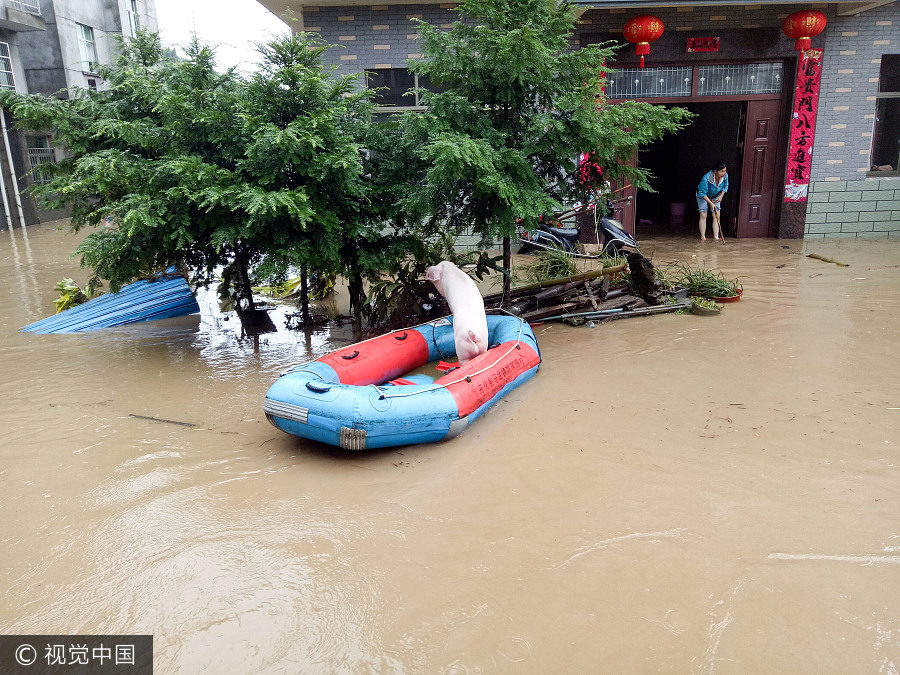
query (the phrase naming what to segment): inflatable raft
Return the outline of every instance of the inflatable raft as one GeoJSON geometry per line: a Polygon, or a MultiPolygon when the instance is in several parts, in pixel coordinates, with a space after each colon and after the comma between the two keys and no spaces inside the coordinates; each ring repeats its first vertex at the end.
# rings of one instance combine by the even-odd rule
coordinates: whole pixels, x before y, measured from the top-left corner
{"type": "Polygon", "coordinates": [[[530,379],[538,370],[541,360],[536,340],[529,325],[516,316],[487,316],[490,348],[464,365],[452,364],[443,376],[436,379],[423,375],[401,376],[425,365],[455,355],[452,317],[391,333],[343,348],[284,373],[269,389],[262,408],[270,422],[287,433],[351,450],[365,450],[399,445],[440,441],[457,435],[507,393],[530,379]]]}

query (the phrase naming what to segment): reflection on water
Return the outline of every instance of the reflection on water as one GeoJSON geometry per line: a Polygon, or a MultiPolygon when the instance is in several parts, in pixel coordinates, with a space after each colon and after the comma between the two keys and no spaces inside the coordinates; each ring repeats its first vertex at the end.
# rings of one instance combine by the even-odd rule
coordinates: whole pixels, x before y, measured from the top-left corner
{"type": "Polygon", "coordinates": [[[64,277],[87,278],[68,255],[78,240],[47,226],[0,234],[0,355],[4,367],[0,388],[1,625],[5,633],[153,633],[157,672],[355,672],[412,673],[555,672],[896,672],[900,659],[900,495],[898,365],[892,356],[900,323],[900,243],[891,239],[806,241],[730,240],[725,244],[659,236],[643,244],[656,260],[701,263],[743,283],[745,297],[716,316],[662,315],[576,328],[550,323],[535,328],[544,359],[541,372],[452,442],[353,455],[286,436],[267,423],[260,407],[266,390],[282,370],[351,341],[348,328],[262,335],[258,349],[201,294],[202,315],[75,335],[23,335],[17,329],[53,312],[54,284],[64,277]],[[805,257],[811,252],[850,263],[846,268],[805,257]]]}

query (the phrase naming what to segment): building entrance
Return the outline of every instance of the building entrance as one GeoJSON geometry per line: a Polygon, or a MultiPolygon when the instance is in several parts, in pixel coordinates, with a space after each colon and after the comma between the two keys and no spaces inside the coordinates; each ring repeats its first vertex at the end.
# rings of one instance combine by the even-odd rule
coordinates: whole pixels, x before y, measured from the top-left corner
{"type": "MultiPolygon", "coordinates": [[[[741,145],[745,103],[738,101],[723,102],[705,102],[680,104],[696,115],[692,123],[678,134],[671,134],[639,152],[639,167],[648,169],[653,175],[650,183],[657,193],[638,191],[635,199],[637,235],[658,234],[680,234],[698,236],[698,212],[695,195],[700,179],[720,160],[727,164],[729,179],[729,191],[723,202],[722,221],[726,236],[735,236],[735,223],[741,186],[742,160],[741,145]]],[[[708,236],[711,236],[711,221],[708,221],[708,236]]]]}

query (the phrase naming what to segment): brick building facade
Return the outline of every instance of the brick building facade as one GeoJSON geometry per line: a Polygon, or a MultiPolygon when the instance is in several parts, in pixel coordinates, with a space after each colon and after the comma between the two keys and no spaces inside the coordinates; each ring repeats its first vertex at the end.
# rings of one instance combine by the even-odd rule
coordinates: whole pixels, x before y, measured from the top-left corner
{"type": "MultiPolygon", "coordinates": [[[[876,108],[883,104],[888,112],[900,106],[899,93],[890,71],[900,58],[900,11],[896,2],[863,2],[726,4],[710,2],[653,6],[651,2],[597,0],[583,4],[572,47],[613,40],[623,45],[613,66],[641,83],[634,92],[619,96],[610,87],[609,98],[634,98],[667,105],[683,105],[699,113],[696,122],[681,135],[680,146],[666,145],[637,158],[658,176],[654,184],[666,202],[692,205],[692,189],[705,165],[694,160],[699,156],[708,164],[711,157],[725,158],[739,194],[733,195],[727,230],[733,236],[806,237],[900,236],[900,182],[897,120],[880,119],[882,137],[877,141],[876,108]],[[813,39],[812,47],[822,53],[813,149],[808,170],[808,191],[800,201],[786,200],[786,168],[793,123],[792,110],[799,53],[781,28],[786,15],[803,8],[823,11],[828,21],[825,31],[813,39]],[[639,14],[654,14],[665,23],[664,35],[652,44],[645,71],[638,71],[634,48],[625,41],[621,30],[628,19],[639,14]],[[873,171],[873,145],[876,141],[894,152],[887,171],[873,171]],[[688,38],[718,37],[716,52],[688,52],[688,38]],[[752,125],[769,130],[769,146],[752,146],[752,125]],[[646,78],[652,72],[669,81],[662,92],[648,92],[646,78]],[[733,83],[774,77],[779,82],[766,90],[754,85],[741,89],[733,83]],[[732,80],[717,92],[703,91],[703,79],[732,80]],[[681,91],[672,88],[671,79],[676,74],[694,80],[681,91]],[[753,152],[766,157],[763,169],[751,162],[753,152]],[[754,185],[765,168],[763,188],[754,185]]],[[[412,85],[412,76],[405,71],[408,61],[421,58],[413,18],[448,29],[458,18],[454,3],[344,4],[337,0],[307,5],[295,0],[259,0],[277,15],[291,9],[301,29],[316,33],[336,47],[325,55],[341,74],[374,71],[379,85],[412,85]]],[[[637,194],[630,224],[640,236],[640,221],[664,218],[669,203],[658,203],[660,196],[637,194]]],[[[393,100],[394,108],[416,108],[414,99],[393,100]]]]}

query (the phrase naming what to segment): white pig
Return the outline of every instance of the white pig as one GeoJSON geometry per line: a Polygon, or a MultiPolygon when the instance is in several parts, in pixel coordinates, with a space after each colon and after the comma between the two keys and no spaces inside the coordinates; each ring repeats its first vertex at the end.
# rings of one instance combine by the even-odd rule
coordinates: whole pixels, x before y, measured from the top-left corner
{"type": "Polygon", "coordinates": [[[488,345],[488,331],[483,299],[473,279],[451,262],[444,261],[435,266],[429,267],[426,271],[426,279],[433,283],[439,293],[445,297],[452,312],[456,353],[460,363],[464,364],[476,356],[487,351],[488,345]]]}

